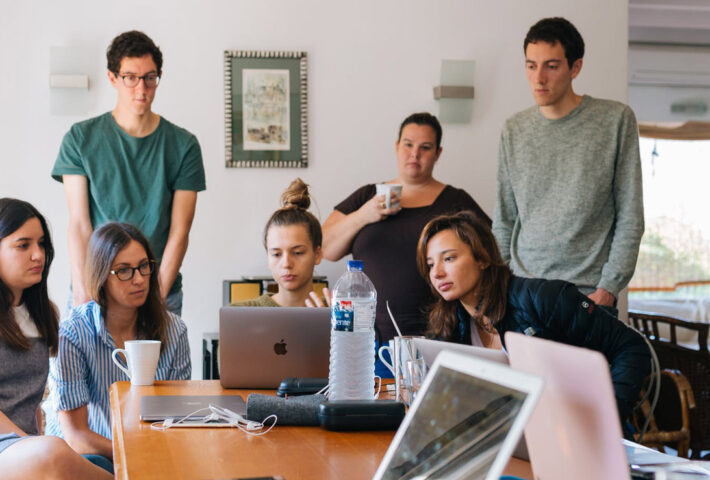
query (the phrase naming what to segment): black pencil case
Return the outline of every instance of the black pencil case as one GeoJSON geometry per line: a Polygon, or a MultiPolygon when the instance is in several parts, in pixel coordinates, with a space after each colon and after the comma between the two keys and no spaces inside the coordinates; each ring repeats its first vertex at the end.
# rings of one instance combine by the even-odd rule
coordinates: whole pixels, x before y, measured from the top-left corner
{"type": "Polygon", "coordinates": [[[342,400],[338,401],[327,401],[320,404],[318,414],[320,425],[327,430],[394,430],[398,428],[405,415],[405,408],[403,403],[392,400],[342,400]]]}
{"type": "Polygon", "coordinates": [[[328,378],[299,378],[292,377],[283,379],[279,386],[276,393],[278,397],[291,396],[312,395],[321,391],[328,383],[328,378]]]}

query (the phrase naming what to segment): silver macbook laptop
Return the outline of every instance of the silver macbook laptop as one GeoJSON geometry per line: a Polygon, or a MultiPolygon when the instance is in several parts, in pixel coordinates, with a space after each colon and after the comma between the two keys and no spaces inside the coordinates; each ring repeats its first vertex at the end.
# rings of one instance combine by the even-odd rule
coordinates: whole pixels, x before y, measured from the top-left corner
{"type": "Polygon", "coordinates": [[[438,356],[421,389],[399,428],[374,477],[375,480],[401,479],[462,479],[497,480],[505,467],[542,390],[543,382],[539,377],[510,369],[506,366],[478,358],[443,350],[438,356]]]}
{"type": "Polygon", "coordinates": [[[503,364],[508,364],[508,359],[506,354],[501,350],[474,346],[430,339],[419,338],[415,338],[413,342],[421,353],[427,366],[431,366],[440,352],[446,350],[473,356],[489,360],[503,364]]]}
{"type": "Polygon", "coordinates": [[[220,308],[219,344],[220,380],[224,388],[251,388],[276,389],[284,378],[295,377],[328,378],[330,341],[330,308],[284,307],[239,307],[229,306],[220,308]]]}
{"type": "Polygon", "coordinates": [[[140,400],[140,420],[145,421],[161,421],[168,418],[179,419],[189,416],[194,421],[200,421],[210,414],[209,405],[216,405],[242,415],[246,415],[246,407],[243,398],[238,395],[212,395],[198,396],[176,395],[162,395],[158,396],[142,396],[140,400]]]}

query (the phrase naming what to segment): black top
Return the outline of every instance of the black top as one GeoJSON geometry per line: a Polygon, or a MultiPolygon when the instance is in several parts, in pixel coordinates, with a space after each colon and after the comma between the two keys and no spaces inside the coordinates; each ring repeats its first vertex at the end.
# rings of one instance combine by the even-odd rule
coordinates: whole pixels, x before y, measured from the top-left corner
{"type": "MultiPolygon", "coordinates": [[[[608,361],[620,417],[623,426],[638,398],[643,381],[650,370],[650,352],[642,335],[605,311],[580,292],[573,284],[559,280],[530,279],[512,276],[509,284],[505,317],[495,326],[504,344],[506,331],[511,331],[598,351],[604,355],[608,361]]],[[[458,311],[459,327],[450,340],[458,343],[471,344],[471,318],[462,307],[458,311]]]]}
{"type": "MultiPolygon", "coordinates": [[[[432,204],[424,207],[404,208],[398,213],[364,227],[354,237],[351,249],[353,258],[364,262],[364,271],[374,284],[378,294],[376,324],[380,342],[385,342],[397,335],[386,309],[387,300],[402,333],[406,335],[422,335],[427,329],[427,320],[422,310],[431,300],[431,292],[426,282],[419,274],[416,263],[416,251],[418,239],[425,224],[438,215],[455,213],[464,210],[470,211],[490,226],[492,221],[473,199],[463,190],[447,185],[432,204]]],[[[376,194],[376,188],[373,183],[360,188],[334,208],[347,215],[355,211],[376,194]]]]}

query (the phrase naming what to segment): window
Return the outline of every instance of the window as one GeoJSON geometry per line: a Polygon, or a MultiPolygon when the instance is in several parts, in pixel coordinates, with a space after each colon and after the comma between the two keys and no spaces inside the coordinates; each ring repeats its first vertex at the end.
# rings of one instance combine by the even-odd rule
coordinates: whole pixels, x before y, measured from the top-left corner
{"type": "Polygon", "coordinates": [[[640,143],[644,190],[645,232],[642,240],[635,274],[630,284],[630,298],[669,298],[710,296],[710,140],[672,140],[648,138],[641,138],[640,143]]]}

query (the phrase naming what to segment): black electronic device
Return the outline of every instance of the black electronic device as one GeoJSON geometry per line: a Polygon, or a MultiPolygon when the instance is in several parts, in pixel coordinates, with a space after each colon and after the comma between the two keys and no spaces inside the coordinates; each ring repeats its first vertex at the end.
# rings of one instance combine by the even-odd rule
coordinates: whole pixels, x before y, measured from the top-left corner
{"type": "Polygon", "coordinates": [[[338,401],[327,401],[320,404],[318,415],[321,426],[328,430],[397,430],[405,415],[405,408],[403,403],[392,400],[340,400],[338,401]]]}
{"type": "Polygon", "coordinates": [[[295,378],[293,377],[282,380],[276,392],[278,397],[291,396],[311,395],[318,393],[328,385],[328,378],[295,378]]]}

